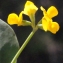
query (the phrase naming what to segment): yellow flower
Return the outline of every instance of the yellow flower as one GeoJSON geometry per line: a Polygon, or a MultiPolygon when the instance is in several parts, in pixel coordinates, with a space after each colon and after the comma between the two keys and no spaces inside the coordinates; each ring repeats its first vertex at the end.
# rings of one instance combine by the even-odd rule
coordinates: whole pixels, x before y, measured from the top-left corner
{"type": "Polygon", "coordinates": [[[13,13],[9,14],[7,20],[8,24],[12,25],[17,24],[18,26],[22,25],[22,18],[23,20],[22,15],[22,11],[19,15],[19,17],[17,14],[13,13]]]}
{"type": "Polygon", "coordinates": [[[52,32],[54,34],[58,31],[60,27],[58,23],[57,22],[53,22],[52,18],[58,15],[58,10],[53,6],[52,6],[46,11],[42,6],[40,7],[43,12],[44,15],[42,19],[42,24],[43,30],[52,32]]]}
{"type": "Polygon", "coordinates": [[[29,16],[35,14],[38,9],[34,4],[33,2],[29,1],[28,0],[25,4],[24,9],[24,14],[28,15],[29,16]]]}
{"type": "Polygon", "coordinates": [[[43,16],[42,20],[42,24],[43,30],[52,32],[53,34],[57,34],[56,33],[59,29],[60,27],[58,23],[57,22],[53,22],[50,20],[51,21],[47,21],[43,16]]]}

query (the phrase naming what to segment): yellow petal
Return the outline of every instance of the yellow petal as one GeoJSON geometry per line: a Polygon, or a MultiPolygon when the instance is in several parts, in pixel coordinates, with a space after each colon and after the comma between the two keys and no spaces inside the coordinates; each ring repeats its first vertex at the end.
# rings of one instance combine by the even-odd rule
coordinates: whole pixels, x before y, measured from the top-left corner
{"type": "Polygon", "coordinates": [[[24,10],[24,14],[28,15],[29,17],[31,14],[35,14],[35,13],[38,9],[34,4],[33,2],[29,1],[28,0],[25,4],[24,10]]]}
{"type": "Polygon", "coordinates": [[[41,5],[40,9],[44,12],[46,12],[46,11],[41,5]]]}
{"type": "Polygon", "coordinates": [[[44,16],[48,16],[46,10],[41,6],[40,8],[43,12],[44,16]]]}
{"type": "Polygon", "coordinates": [[[47,13],[48,14],[50,18],[52,18],[58,15],[58,10],[53,6],[52,6],[48,8],[47,13]]]}
{"type": "Polygon", "coordinates": [[[45,9],[41,6],[40,8],[43,12],[43,14],[47,21],[50,21],[51,19],[48,15],[45,9]]]}
{"type": "Polygon", "coordinates": [[[52,22],[51,25],[48,30],[54,34],[56,34],[56,33],[59,29],[60,27],[58,23],[56,22],[52,22]]]}
{"type": "Polygon", "coordinates": [[[47,20],[43,17],[42,20],[42,26],[44,31],[47,31],[48,29],[48,24],[49,24],[47,20]]]}
{"type": "Polygon", "coordinates": [[[8,15],[8,19],[7,20],[8,24],[13,25],[14,24],[18,24],[18,18],[17,14],[13,13],[12,13],[8,15]]]}

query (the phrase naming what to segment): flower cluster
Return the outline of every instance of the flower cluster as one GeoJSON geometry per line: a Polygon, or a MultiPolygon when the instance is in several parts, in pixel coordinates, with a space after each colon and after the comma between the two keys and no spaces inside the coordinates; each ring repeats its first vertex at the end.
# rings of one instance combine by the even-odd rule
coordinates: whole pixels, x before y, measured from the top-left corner
{"type": "MultiPolygon", "coordinates": [[[[13,13],[12,13],[8,15],[8,19],[7,20],[10,25],[17,24],[19,26],[24,26],[22,25],[26,26],[26,24],[32,26],[33,29],[35,29],[34,25],[38,28],[41,28],[38,26],[39,24],[38,22],[38,25],[36,25],[35,24],[35,20],[34,22],[35,16],[35,14],[38,9],[33,2],[29,1],[28,1],[25,3],[24,10],[20,12],[19,17],[17,14],[13,13]],[[24,20],[22,14],[24,14],[28,15],[31,19],[30,18],[31,21],[32,22],[24,20]],[[25,23],[25,24],[24,25],[24,23],[25,23]]],[[[56,7],[53,6],[49,7],[47,11],[41,6],[40,8],[43,12],[43,16],[44,15],[41,19],[40,21],[42,22],[40,23],[43,30],[45,31],[49,31],[53,33],[54,34],[58,31],[60,27],[58,23],[53,21],[52,18],[58,15],[58,9],[57,11],[56,7]]]]}

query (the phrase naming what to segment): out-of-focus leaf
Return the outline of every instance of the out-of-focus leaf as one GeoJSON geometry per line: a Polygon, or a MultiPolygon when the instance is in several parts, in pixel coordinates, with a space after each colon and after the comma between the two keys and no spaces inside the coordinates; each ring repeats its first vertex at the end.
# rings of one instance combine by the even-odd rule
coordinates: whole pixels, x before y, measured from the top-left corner
{"type": "Polygon", "coordinates": [[[14,56],[18,50],[19,48],[19,44],[15,34],[12,28],[6,23],[2,20],[0,18],[0,63],[10,63],[14,56]]]}

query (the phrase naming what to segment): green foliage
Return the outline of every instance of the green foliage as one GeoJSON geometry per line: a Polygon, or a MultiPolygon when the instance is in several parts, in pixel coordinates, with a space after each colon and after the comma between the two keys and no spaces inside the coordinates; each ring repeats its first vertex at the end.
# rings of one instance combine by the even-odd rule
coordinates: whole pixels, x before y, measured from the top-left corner
{"type": "MultiPolygon", "coordinates": [[[[11,61],[15,55],[19,48],[19,44],[15,34],[11,27],[7,24],[1,20],[0,21],[0,63],[11,63],[11,61]]],[[[16,59],[16,61],[17,61],[17,60],[16,59]]],[[[15,61],[15,63],[16,63],[16,62],[15,61]]]]}

